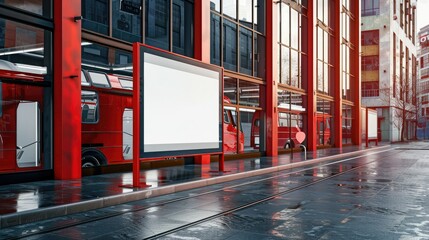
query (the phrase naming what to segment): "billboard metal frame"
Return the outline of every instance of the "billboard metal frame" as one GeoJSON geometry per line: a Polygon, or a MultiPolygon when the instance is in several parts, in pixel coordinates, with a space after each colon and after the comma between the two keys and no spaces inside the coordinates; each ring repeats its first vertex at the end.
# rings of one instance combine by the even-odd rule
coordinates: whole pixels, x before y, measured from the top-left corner
{"type": "Polygon", "coordinates": [[[139,43],[134,43],[133,46],[133,183],[131,187],[149,187],[147,185],[140,183],[140,161],[143,159],[152,159],[172,157],[183,156],[197,156],[210,154],[215,155],[220,155],[219,162],[219,171],[224,171],[223,137],[223,68],[196,60],[139,43]],[[144,153],[144,131],[144,120],[142,100],[143,100],[144,84],[144,70],[144,53],[147,53],[198,67],[220,72],[219,73],[219,144],[217,148],[190,149],[184,149],[176,151],[170,151],[151,153],[144,153]]]}

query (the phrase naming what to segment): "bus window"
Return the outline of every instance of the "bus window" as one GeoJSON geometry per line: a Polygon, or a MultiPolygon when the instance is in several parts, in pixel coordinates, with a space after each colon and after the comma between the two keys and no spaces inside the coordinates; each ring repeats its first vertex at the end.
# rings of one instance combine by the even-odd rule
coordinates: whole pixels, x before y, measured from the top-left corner
{"type": "Polygon", "coordinates": [[[111,87],[107,74],[98,72],[89,71],[88,73],[93,86],[104,88],[109,88],[111,87]]]}
{"type": "Polygon", "coordinates": [[[224,123],[229,124],[230,122],[227,110],[224,109],[224,123]]]}
{"type": "Polygon", "coordinates": [[[18,167],[22,168],[27,167],[35,167],[40,165],[40,111],[37,102],[20,102],[17,109],[17,118],[16,143],[17,141],[16,159],[18,167]]]}
{"type": "Polygon", "coordinates": [[[281,112],[278,115],[279,119],[278,120],[278,126],[285,127],[289,127],[289,114],[281,112]]]}
{"type": "Polygon", "coordinates": [[[130,160],[132,159],[133,151],[133,110],[128,108],[125,108],[123,115],[123,140],[122,138],[123,144],[123,158],[126,160],[130,160]]]}
{"type": "Polygon", "coordinates": [[[97,123],[98,121],[98,96],[96,92],[90,91],[82,91],[81,96],[81,103],[82,119],[82,123],[97,123]]]}
{"type": "Polygon", "coordinates": [[[87,78],[86,77],[86,76],[83,70],[81,72],[81,85],[84,86],[89,86],[91,85],[87,78]]]}
{"type": "Polygon", "coordinates": [[[130,80],[124,79],[120,77],[119,76],[119,80],[121,84],[124,89],[133,89],[133,84],[132,79],[130,80]]]}

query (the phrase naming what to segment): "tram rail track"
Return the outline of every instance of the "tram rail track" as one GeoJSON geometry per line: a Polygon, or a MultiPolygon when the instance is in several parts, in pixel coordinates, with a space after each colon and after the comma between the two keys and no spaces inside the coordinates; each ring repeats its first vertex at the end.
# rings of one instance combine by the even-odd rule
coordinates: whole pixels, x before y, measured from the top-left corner
{"type": "MultiPolygon", "coordinates": [[[[208,191],[190,196],[177,198],[141,207],[137,207],[122,211],[104,214],[104,215],[61,225],[42,229],[38,229],[25,233],[20,236],[14,236],[4,238],[6,239],[21,239],[39,235],[46,234],[65,229],[102,220],[120,216],[125,214],[142,211],[155,207],[165,206],[166,205],[183,201],[197,197],[223,191],[234,188],[246,186],[260,182],[267,181],[277,178],[298,174],[319,167],[333,165],[348,161],[386,152],[395,149],[389,149],[380,151],[367,153],[366,155],[351,157],[323,164],[317,164],[297,170],[284,173],[285,171],[273,173],[274,176],[266,177],[262,179],[258,179],[243,183],[236,184],[214,190],[208,191]]],[[[155,234],[145,239],[156,239],[179,231],[202,223],[207,222],[226,215],[272,200],[279,196],[293,192],[339,176],[356,170],[375,162],[388,158],[392,155],[397,154],[397,151],[386,156],[383,156],[379,159],[373,160],[353,167],[344,171],[327,176],[302,185],[278,192],[267,197],[233,208],[193,222],[176,227],[164,232],[155,234]]],[[[402,152],[406,150],[398,150],[402,152]]]]}

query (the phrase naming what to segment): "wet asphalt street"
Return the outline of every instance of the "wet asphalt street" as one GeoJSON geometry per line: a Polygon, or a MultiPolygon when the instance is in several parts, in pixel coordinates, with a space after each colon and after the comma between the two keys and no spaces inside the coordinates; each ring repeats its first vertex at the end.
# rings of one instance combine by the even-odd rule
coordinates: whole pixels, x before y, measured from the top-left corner
{"type": "Polygon", "coordinates": [[[158,197],[116,206],[108,209],[103,209],[16,227],[8,229],[8,236],[42,232],[25,239],[229,239],[429,239],[429,145],[416,149],[396,149],[325,164],[255,177],[158,197]]]}

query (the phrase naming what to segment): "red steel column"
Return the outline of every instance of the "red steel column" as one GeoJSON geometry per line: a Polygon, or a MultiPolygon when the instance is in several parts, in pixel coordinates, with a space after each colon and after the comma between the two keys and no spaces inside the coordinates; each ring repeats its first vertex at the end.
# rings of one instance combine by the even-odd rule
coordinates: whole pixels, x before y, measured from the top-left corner
{"type": "Polygon", "coordinates": [[[194,55],[195,59],[201,60],[206,63],[210,63],[210,1],[202,0],[195,0],[194,5],[194,10],[195,22],[194,20],[195,28],[194,32],[195,36],[194,55]]]}
{"type": "MultiPolygon", "coordinates": [[[[210,1],[202,0],[196,0],[194,3],[195,29],[194,33],[195,33],[194,37],[195,41],[194,50],[194,58],[200,60],[206,63],[210,63],[210,1]]],[[[206,154],[207,155],[194,156],[195,164],[210,164],[210,155],[206,154]]],[[[221,158],[219,161],[221,162],[221,158]]]]}
{"type": "Polygon", "coordinates": [[[333,78],[334,90],[334,128],[335,132],[334,137],[334,143],[336,148],[342,148],[342,88],[342,84],[341,73],[342,69],[341,58],[341,39],[342,37],[340,33],[341,25],[341,8],[342,4],[340,0],[335,0],[333,9],[334,13],[334,40],[332,53],[334,54],[334,74],[333,78]]]}
{"type": "MultiPolygon", "coordinates": [[[[273,37],[274,31],[277,31],[279,21],[276,12],[273,11],[274,5],[275,3],[271,1],[267,1],[266,18],[266,89],[266,135],[266,152],[267,156],[278,156],[278,132],[277,128],[278,124],[277,111],[277,83],[274,73],[275,67],[272,65],[276,62],[273,57],[278,55],[274,53],[274,39],[273,37]]],[[[280,5],[278,2],[278,8],[280,5]]]]}
{"type": "Polygon", "coordinates": [[[351,42],[355,47],[355,51],[351,51],[350,62],[350,68],[351,74],[355,76],[355,77],[352,83],[353,101],[354,102],[352,126],[352,143],[355,145],[362,145],[361,132],[362,127],[361,112],[361,58],[359,53],[361,52],[361,35],[360,31],[361,27],[361,16],[360,12],[361,8],[361,1],[350,1],[352,14],[353,14],[356,20],[352,22],[350,31],[351,35],[351,42]]]}
{"type": "Polygon", "coordinates": [[[317,66],[317,27],[317,0],[309,0],[308,3],[308,25],[309,23],[307,35],[308,43],[308,70],[307,103],[308,127],[307,140],[308,144],[307,149],[309,151],[315,151],[317,148],[317,139],[318,135],[316,126],[317,122],[316,114],[317,108],[316,102],[316,98],[317,66]]]}
{"type": "Polygon", "coordinates": [[[55,179],[63,180],[70,179],[81,179],[81,110],[80,106],[81,100],[81,20],[74,21],[74,17],[81,16],[81,1],[60,0],[55,2],[54,7],[54,85],[53,103],[54,109],[54,141],[53,145],[54,163],[54,173],[55,179]]]}

